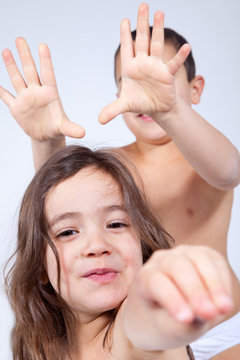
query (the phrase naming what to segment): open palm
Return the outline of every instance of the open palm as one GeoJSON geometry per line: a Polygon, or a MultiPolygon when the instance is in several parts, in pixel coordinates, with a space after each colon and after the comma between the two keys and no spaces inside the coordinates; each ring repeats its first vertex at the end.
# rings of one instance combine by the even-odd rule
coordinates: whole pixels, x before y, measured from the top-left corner
{"type": "Polygon", "coordinates": [[[0,98],[5,102],[14,118],[23,129],[32,139],[40,141],[57,138],[64,135],[79,138],[85,135],[85,131],[81,126],[70,122],[65,113],[58,93],[57,86],[51,59],[50,52],[46,44],[39,45],[40,69],[41,82],[36,67],[26,40],[22,38],[16,38],[16,44],[22,65],[24,78],[18,68],[10,50],[5,49],[2,54],[10,79],[17,94],[16,97],[0,86],[0,98]]]}
{"type": "Polygon", "coordinates": [[[175,81],[175,75],[184,62],[190,51],[190,44],[184,44],[173,58],[166,63],[163,60],[164,36],[164,14],[159,11],[155,12],[152,36],[150,40],[148,16],[148,6],[145,4],[141,4],[138,12],[137,33],[136,40],[133,44],[129,20],[124,19],[121,24],[121,91],[118,99],[104,108],[99,116],[100,123],[106,123],[121,113],[130,112],[152,115],[158,113],[165,113],[171,110],[175,104],[176,100],[175,81]]]}

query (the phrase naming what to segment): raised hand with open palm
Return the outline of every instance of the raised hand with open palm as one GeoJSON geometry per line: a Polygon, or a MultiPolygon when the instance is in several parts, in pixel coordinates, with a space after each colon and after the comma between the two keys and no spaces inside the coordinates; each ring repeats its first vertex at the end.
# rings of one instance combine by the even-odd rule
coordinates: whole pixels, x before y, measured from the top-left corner
{"type": "Polygon", "coordinates": [[[45,44],[39,44],[40,72],[40,77],[37,71],[36,66],[25,38],[19,37],[16,41],[17,50],[22,64],[23,76],[16,64],[14,57],[9,49],[3,50],[2,55],[12,84],[16,92],[16,97],[7,91],[7,90],[0,86],[0,98],[5,102],[16,121],[32,139],[41,142],[51,140],[55,140],[65,136],[80,138],[85,135],[85,131],[81,126],[70,121],[65,113],[59,96],[50,53],[48,46],[45,44]]]}
{"type": "Polygon", "coordinates": [[[135,42],[133,42],[131,34],[130,24],[128,19],[124,19],[121,24],[121,90],[118,99],[104,108],[99,115],[99,119],[100,123],[105,124],[120,114],[128,112],[147,114],[153,117],[155,113],[164,115],[173,110],[176,102],[175,75],[183,64],[191,49],[189,44],[184,44],[179,50],[173,58],[166,63],[163,60],[164,38],[164,14],[160,11],[155,12],[152,35],[150,40],[149,25],[149,9],[147,4],[144,3],[139,6],[137,25],[137,33],[135,42]]]}

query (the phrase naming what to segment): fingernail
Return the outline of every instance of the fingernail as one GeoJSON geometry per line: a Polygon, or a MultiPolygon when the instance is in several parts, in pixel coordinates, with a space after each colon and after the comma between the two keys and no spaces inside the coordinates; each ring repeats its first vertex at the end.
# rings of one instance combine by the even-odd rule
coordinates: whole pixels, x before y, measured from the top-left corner
{"type": "Polygon", "coordinates": [[[218,296],[217,299],[218,304],[222,307],[231,308],[233,307],[233,302],[231,298],[225,294],[222,294],[218,296]]]}
{"type": "Polygon", "coordinates": [[[178,321],[182,322],[191,321],[193,318],[193,313],[191,309],[190,308],[186,308],[184,309],[183,309],[177,313],[176,317],[178,321]]]}
{"type": "Polygon", "coordinates": [[[201,305],[202,309],[206,310],[204,311],[212,312],[212,311],[216,312],[216,308],[215,307],[211,301],[207,299],[203,299],[205,300],[202,300],[201,305]]]}

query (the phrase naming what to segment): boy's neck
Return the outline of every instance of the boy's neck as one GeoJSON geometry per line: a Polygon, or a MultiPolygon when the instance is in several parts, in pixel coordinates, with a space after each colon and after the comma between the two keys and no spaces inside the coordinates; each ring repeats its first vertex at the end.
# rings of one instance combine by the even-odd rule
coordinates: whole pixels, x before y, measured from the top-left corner
{"type": "Polygon", "coordinates": [[[161,143],[157,144],[153,144],[144,142],[137,140],[133,143],[122,148],[123,151],[130,154],[130,152],[132,156],[148,160],[152,160],[156,157],[158,157],[161,153],[161,157],[165,157],[169,159],[169,157],[178,155],[180,154],[179,150],[171,139],[168,139],[168,141],[161,143]]]}

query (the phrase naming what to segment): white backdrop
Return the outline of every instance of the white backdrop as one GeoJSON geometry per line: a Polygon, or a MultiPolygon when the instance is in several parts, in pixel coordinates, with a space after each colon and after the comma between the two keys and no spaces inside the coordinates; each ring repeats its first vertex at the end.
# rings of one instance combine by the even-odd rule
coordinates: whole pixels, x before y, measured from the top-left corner
{"type": "MultiPolygon", "coordinates": [[[[119,42],[119,25],[122,18],[129,17],[132,23],[132,29],[136,27],[136,10],[141,1],[137,0],[43,0],[39,1],[29,0],[2,0],[0,15],[0,49],[11,48],[16,56],[14,41],[17,36],[24,36],[28,41],[37,60],[37,47],[40,42],[45,42],[50,46],[60,93],[66,112],[72,120],[80,123],[87,129],[87,135],[81,143],[92,147],[101,145],[118,146],[126,144],[134,140],[120,117],[104,127],[97,123],[97,116],[102,107],[114,98],[116,91],[113,74],[113,54],[119,42]]],[[[199,1],[187,0],[149,0],[151,19],[155,11],[161,8],[165,13],[165,25],[174,29],[186,37],[192,46],[197,66],[197,73],[205,76],[206,84],[201,104],[194,108],[228,137],[240,149],[239,105],[240,53],[239,39],[240,27],[239,19],[240,9],[240,0],[203,0],[199,1]]],[[[1,153],[0,164],[1,173],[0,184],[1,197],[0,236],[0,263],[1,271],[15,244],[16,224],[18,208],[23,192],[34,173],[32,162],[30,142],[28,138],[13,120],[6,106],[0,102],[0,149],[1,153]]],[[[240,186],[235,190],[235,199],[229,236],[229,260],[240,278],[239,256],[240,252],[239,218],[240,210],[240,186]]],[[[12,324],[12,315],[2,288],[0,294],[0,359],[10,359],[9,335],[12,324]]],[[[0,64],[0,84],[11,91],[13,91],[2,61],[0,64]]]]}

